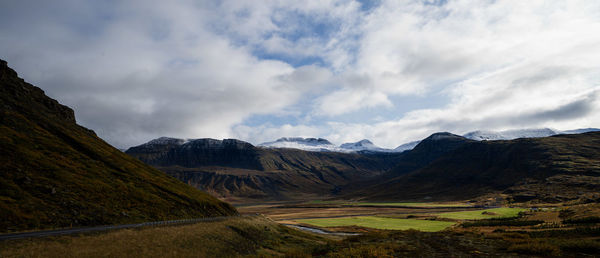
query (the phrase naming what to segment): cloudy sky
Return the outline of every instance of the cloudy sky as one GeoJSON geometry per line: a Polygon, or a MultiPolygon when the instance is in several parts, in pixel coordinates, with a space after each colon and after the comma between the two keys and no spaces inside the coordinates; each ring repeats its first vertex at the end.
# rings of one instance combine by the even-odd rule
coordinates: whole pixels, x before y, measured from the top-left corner
{"type": "Polygon", "coordinates": [[[79,123],[96,131],[99,136],[121,149],[161,136],[188,138],[237,138],[256,144],[285,136],[324,137],[337,144],[366,138],[383,147],[393,147],[438,131],[448,131],[460,134],[474,130],[498,130],[547,127],[565,129],[600,126],[600,1],[520,1],[514,0],[392,1],[268,1],[173,1],[61,0],[49,1],[1,0],[0,5],[0,56],[26,80],[44,89],[48,95],[74,108],[79,123]]]}

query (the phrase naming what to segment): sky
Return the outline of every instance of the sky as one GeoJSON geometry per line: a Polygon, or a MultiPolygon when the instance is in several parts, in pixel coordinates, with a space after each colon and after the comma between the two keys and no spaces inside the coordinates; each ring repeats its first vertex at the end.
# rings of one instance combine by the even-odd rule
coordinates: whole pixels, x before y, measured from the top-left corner
{"type": "Polygon", "coordinates": [[[547,127],[562,130],[600,126],[600,1],[434,0],[408,1],[403,0],[359,1],[352,0],[280,1],[221,0],[217,1],[55,0],[51,1],[3,0],[0,4],[0,56],[27,81],[43,89],[49,96],[74,109],[78,123],[95,131],[99,136],[118,148],[126,148],[163,136],[183,138],[236,138],[256,144],[287,136],[323,137],[336,144],[367,138],[377,145],[390,148],[442,131],[460,134],[475,130],[501,130],[547,127]]]}

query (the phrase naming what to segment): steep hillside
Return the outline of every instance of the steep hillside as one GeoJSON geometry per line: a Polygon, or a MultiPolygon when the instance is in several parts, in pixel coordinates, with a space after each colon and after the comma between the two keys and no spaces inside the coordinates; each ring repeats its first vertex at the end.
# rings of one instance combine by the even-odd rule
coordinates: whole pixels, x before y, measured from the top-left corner
{"type": "Polygon", "coordinates": [[[508,141],[493,141],[469,142],[452,151],[445,154],[423,168],[394,178],[358,193],[371,199],[388,200],[416,200],[430,197],[436,199],[460,199],[471,198],[494,192],[508,194],[513,201],[535,200],[549,202],[579,199],[597,199],[600,186],[600,132],[592,132],[583,134],[563,135],[541,138],[519,139],[508,141]]]}
{"type": "Polygon", "coordinates": [[[343,186],[382,174],[396,164],[401,155],[392,153],[372,153],[368,154],[325,152],[313,152],[296,149],[274,148],[259,148],[238,140],[228,139],[222,141],[211,139],[196,139],[174,145],[167,143],[160,145],[157,140],[129,149],[125,152],[193,186],[223,198],[233,201],[245,199],[276,200],[286,200],[312,197],[321,198],[336,194],[343,186]]]}
{"type": "Polygon", "coordinates": [[[237,213],[233,207],[156,170],[114,148],[97,137],[94,132],[76,124],[73,110],[46,96],[42,90],[25,82],[0,59],[0,232],[29,229],[110,224],[197,217],[229,215],[237,213]]]}

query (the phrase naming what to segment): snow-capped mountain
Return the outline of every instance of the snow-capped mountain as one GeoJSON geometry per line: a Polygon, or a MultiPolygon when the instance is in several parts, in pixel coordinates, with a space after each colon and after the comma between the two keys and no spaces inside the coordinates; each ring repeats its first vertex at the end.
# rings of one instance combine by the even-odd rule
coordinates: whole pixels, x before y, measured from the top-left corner
{"type": "Polygon", "coordinates": [[[406,143],[401,145],[397,147],[392,151],[396,152],[402,152],[407,150],[411,150],[421,142],[422,141],[414,141],[412,142],[406,143]]]}
{"type": "Polygon", "coordinates": [[[176,138],[166,137],[162,137],[155,139],[151,140],[143,145],[181,145],[185,143],[190,140],[176,138]]]}
{"type": "Polygon", "coordinates": [[[262,143],[257,146],[268,148],[291,148],[309,151],[320,151],[343,152],[347,153],[352,152],[368,151],[379,152],[391,152],[394,150],[379,147],[373,144],[370,140],[364,139],[357,142],[347,143],[337,146],[325,139],[321,138],[313,138],[291,137],[284,137],[275,141],[262,143]]]}
{"type": "Polygon", "coordinates": [[[304,150],[311,151],[323,151],[344,152],[348,152],[348,151],[337,146],[336,146],[327,140],[322,138],[313,138],[291,137],[284,137],[272,142],[267,142],[257,145],[261,147],[272,148],[291,148],[304,150]]]}
{"type": "Polygon", "coordinates": [[[558,134],[561,132],[546,128],[541,129],[520,129],[516,130],[496,131],[482,131],[480,130],[467,133],[467,134],[462,135],[466,138],[476,140],[510,140],[520,138],[529,138],[546,137],[558,134]]]}
{"type": "Polygon", "coordinates": [[[520,138],[531,138],[546,137],[561,134],[576,134],[594,131],[600,131],[600,129],[594,128],[588,128],[571,130],[561,131],[548,128],[542,128],[540,129],[528,129],[510,130],[495,132],[497,131],[475,131],[462,135],[466,138],[476,140],[510,140],[520,138]]]}
{"type": "MultiPolygon", "coordinates": [[[[576,134],[589,132],[600,131],[600,129],[596,128],[588,128],[569,130],[561,131],[548,128],[543,128],[539,129],[520,129],[516,130],[496,131],[487,131],[479,130],[470,132],[463,135],[463,137],[470,139],[479,141],[484,140],[510,140],[520,138],[531,138],[546,137],[561,134],[576,134]]],[[[403,144],[394,149],[395,152],[400,152],[408,150],[411,150],[422,141],[414,141],[407,143],[403,144]]]]}
{"type": "Polygon", "coordinates": [[[341,145],[340,144],[340,148],[355,152],[362,151],[384,152],[391,152],[394,150],[382,148],[375,145],[369,140],[365,139],[362,140],[357,142],[351,143],[345,143],[341,145]]]}
{"type": "Polygon", "coordinates": [[[578,134],[582,133],[593,132],[600,131],[600,129],[596,128],[584,128],[582,129],[578,129],[562,131],[561,133],[564,134],[578,134]]]}

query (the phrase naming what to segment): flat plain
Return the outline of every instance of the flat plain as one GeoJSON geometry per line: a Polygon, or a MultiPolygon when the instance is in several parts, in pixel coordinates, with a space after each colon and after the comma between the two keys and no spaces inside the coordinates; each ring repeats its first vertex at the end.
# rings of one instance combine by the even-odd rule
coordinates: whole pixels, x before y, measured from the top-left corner
{"type": "Polygon", "coordinates": [[[456,224],[456,222],[430,220],[414,219],[401,219],[381,217],[371,216],[358,216],[354,217],[331,218],[319,219],[307,219],[297,220],[297,222],[321,227],[330,227],[353,226],[387,230],[407,230],[412,229],[427,232],[434,232],[441,231],[456,224]]]}

